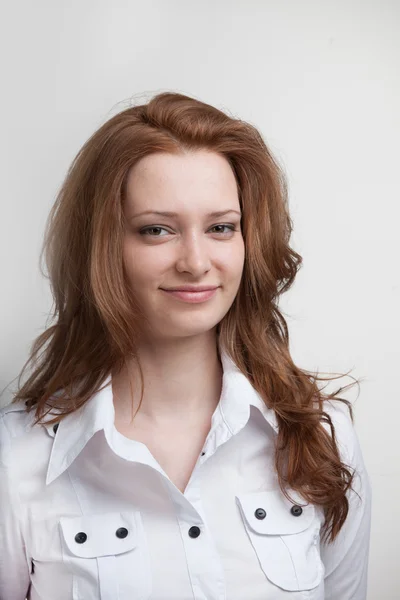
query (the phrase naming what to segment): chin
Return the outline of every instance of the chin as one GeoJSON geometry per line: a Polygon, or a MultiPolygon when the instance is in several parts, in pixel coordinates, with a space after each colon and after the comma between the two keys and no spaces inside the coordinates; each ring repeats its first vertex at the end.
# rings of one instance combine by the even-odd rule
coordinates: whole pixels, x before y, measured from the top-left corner
{"type": "Polygon", "coordinates": [[[199,318],[194,320],[193,317],[188,320],[183,320],[179,321],[179,319],[169,321],[168,324],[164,321],[157,330],[157,334],[163,337],[188,337],[197,335],[201,335],[217,327],[217,326],[221,319],[211,319],[207,318],[203,319],[199,318]]]}

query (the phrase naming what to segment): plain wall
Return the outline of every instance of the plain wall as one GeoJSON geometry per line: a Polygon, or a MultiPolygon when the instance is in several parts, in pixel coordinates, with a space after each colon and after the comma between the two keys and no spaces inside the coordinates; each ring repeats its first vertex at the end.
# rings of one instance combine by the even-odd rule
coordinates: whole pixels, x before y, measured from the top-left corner
{"type": "MultiPolygon", "coordinates": [[[[114,114],[161,91],[178,91],[196,97],[256,125],[287,173],[294,230],[292,245],[305,259],[294,286],[280,302],[289,326],[292,356],[299,367],[331,373],[350,373],[362,381],[359,396],[355,387],[348,396],[354,403],[357,430],[373,487],[373,511],[368,600],[394,600],[400,597],[398,546],[400,523],[398,505],[400,473],[398,425],[400,421],[398,381],[399,361],[399,209],[400,3],[393,0],[355,1],[195,1],[71,0],[67,2],[12,0],[2,3],[0,38],[2,84],[0,153],[2,191],[0,220],[1,292],[1,327],[0,384],[2,390],[16,377],[28,355],[31,342],[43,330],[52,302],[48,283],[39,272],[39,256],[46,218],[71,160],[91,133],[114,114]]],[[[10,387],[1,395],[1,405],[11,401],[10,387]]]]}

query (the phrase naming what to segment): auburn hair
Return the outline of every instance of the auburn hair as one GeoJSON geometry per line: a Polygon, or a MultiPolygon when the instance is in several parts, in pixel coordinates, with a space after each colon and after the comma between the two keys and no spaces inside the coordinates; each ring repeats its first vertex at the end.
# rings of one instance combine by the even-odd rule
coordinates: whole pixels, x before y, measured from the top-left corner
{"type": "Polygon", "coordinates": [[[242,213],[242,231],[245,247],[245,259],[240,286],[232,306],[216,328],[222,345],[277,417],[279,429],[276,441],[275,466],[281,490],[287,496],[287,487],[297,490],[308,502],[320,505],[324,511],[323,537],[332,543],[345,522],[349,508],[346,492],[351,488],[354,475],[349,466],[341,462],[333,424],[323,405],[324,400],[333,399],[346,403],[353,422],[353,411],[349,401],[336,395],[356,382],[327,395],[317,386],[318,380],[336,379],[342,375],[324,378],[296,366],[290,356],[287,324],[278,307],[278,297],[290,288],[302,263],[302,257],[288,245],[293,224],[288,211],[288,188],[284,173],[256,128],[247,122],[230,116],[213,106],[179,93],[165,92],[154,96],[148,103],[129,107],[109,119],[87,140],[70,165],[48,218],[41,257],[44,252],[53,297],[52,323],[33,341],[29,357],[19,374],[18,390],[12,401],[24,400],[27,412],[35,408],[35,422],[39,423],[56,408],[57,415],[49,423],[55,422],[82,406],[101,387],[111,370],[120,371],[127,358],[137,360],[138,326],[145,318],[129,286],[123,262],[122,245],[124,226],[123,206],[128,170],[142,158],[153,153],[181,153],[203,149],[217,153],[229,162],[236,179],[242,213]],[[29,364],[32,372],[21,387],[21,377],[29,364]]]}

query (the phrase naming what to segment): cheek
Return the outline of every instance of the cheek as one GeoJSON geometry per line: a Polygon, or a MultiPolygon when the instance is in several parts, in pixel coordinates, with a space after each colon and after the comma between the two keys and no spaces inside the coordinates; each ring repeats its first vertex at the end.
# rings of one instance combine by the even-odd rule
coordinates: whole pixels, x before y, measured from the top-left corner
{"type": "Polygon", "coordinates": [[[239,277],[242,273],[244,264],[245,256],[245,250],[243,238],[240,242],[229,248],[226,254],[223,258],[224,269],[233,276],[239,277]]]}
{"type": "Polygon", "coordinates": [[[126,271],[133,286],[137,286],[157,278],[167,267],[166,253],[158,252],[156,248],[151,248],[134,244],[128,240],[124,243],[123,252],[123,258],[126,271]]]}

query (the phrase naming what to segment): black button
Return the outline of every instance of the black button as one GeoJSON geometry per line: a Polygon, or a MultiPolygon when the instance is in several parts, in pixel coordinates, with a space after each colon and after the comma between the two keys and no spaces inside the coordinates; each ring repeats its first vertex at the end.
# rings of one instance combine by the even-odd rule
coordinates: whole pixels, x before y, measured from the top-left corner
{"type": "Polygon", "coordinates": [[[78,532],[75,537],[75,541],[80,544],[85,542],[87,540],[87,536],[86,533],[82,532],[78,532]]]}
{"type": "Polygon", "coordinates": [[[263,508],[259,508],[257,509],[256,509],[255,513],[254,513],[257,519],[264,519],[266,516],[266,512],[263,508]]]}
{"type": "Polygon", "coordinates": [[[57,430],[59,426],[59,423],[56,423],[56,425],[55,423],[53,427],[53,431],[56,435],[57,430]]]}
{"type": "Polygon", "coordinates": [[[300,506],[296,505],[293,505],[291,509],[291,514],[295,516],[299,516],[302,514],[303,510],[300,506]]]}
{"type": "Polygon", "coordinates": [[[124,527],[120,527],[122,528],[117,529],[116,534],[117,537],[122,539],[127,537],[128,533],[128,530],[124,527]]]}
{"type": "Polygon", "coordinates": [[[192,526],[189,530],[189,536],[193,538],[197,538],[200,534],[200,528],[196,526],[192,526]]]}
{"type": "Polygon", "coordinates": [[[205,454],[204,450],[201,454],[201,456],[204,456],[205,454]]]}

